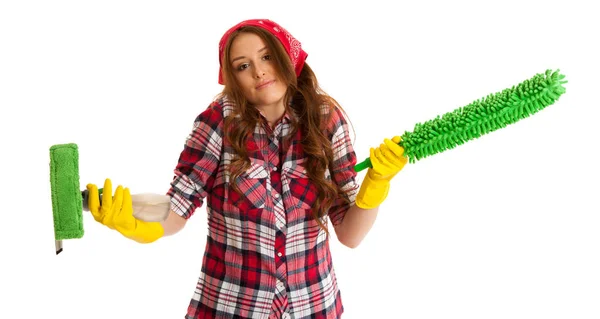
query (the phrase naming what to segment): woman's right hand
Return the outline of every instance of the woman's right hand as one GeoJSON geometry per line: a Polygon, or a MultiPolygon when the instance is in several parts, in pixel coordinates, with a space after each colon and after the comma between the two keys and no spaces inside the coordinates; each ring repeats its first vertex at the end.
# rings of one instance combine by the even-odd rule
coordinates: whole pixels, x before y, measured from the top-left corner
{"type": "Polygon", "coordinates": [[[100,204],[100,197],[98,187],[94,184],[88,184],[86,188],[89,192],[87,204],[91,213],[96,221],[112,229],[115,229],[113,222],[110,217],[114,214],[111,210],[118,206],[119,206],[123,203],[116,203],[113,206],[112,188],[112,184],[110,179],[106,179],[104,183],[103,193],[102,200],[102,204],[100,204]]]}
{"type": "Polygon", "coordinates": [[[164,235],[164,230],[160,222],[147,222],[137,219],[133,216],[132,199],[128,188],[123,189],[120,184],[115,191],[114,199],[112,193],[112,184],[110,179],[106,179],[104,185],[102,199],[102,203],[100,206],[99,193],[97,186],[93,184],[88,184],[87,188],[89,192],[88,205],[91,212],[95,220],[111,229],[116,230],[124,236],[141,243],[149,243],[158,239],[164,235]]]}

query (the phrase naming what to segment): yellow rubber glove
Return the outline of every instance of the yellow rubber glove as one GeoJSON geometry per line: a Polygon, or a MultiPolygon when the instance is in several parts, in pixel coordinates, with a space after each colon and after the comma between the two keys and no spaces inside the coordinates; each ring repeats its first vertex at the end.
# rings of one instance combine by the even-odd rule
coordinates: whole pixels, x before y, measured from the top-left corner
{"type": "Polygon", "coordinates": [[[97,186],[93,184],[88,184],[87,188],[89,192],[88,206],[95,220],[111,229],[116,230],[124,236],[137,242],[142,243],[150,243],[155,241],[164,235],[164,230],[160,222],[147,222],[137,219],[133,215],[132,200],[130,192],[128,188],[123,189],[121,185],[117,187],[113,199],[112,192],[112,184],[110,179],[106,179],[104,185],[102,197],[102,206],[99,202],[99,194],[97,186]]]}
{"type": "Polygon", "coordinates": [[[371,209],[379,206],[387,197],[391,180],[405,165],[409,160],[404,154],[404,148],[397,144],[402,140],[399,136],[395,136],[392,140],[386,138],[383,143],[377,149],[370,148],[370,160],[373,167],[368,169],[367,173],[356,198],[356,205],[361,208],[366,209],[371,209]]]}

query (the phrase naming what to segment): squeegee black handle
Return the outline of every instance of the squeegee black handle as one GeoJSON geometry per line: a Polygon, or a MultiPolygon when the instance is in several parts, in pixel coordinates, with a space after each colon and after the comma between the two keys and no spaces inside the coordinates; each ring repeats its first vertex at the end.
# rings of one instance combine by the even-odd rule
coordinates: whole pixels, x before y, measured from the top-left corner
{"type": "Polygon", "coordinates": [[[88,199],[89,197],[89,192],[86,188],[86,190],[82,191],[82,207],[84,211],[89,211],[88,199]]]}
{"type": "MultiPolygon", "coordinates": [[[[88,198],[89,200],[89,192],[86,188],[86,190],[82,191],[82,207],[84,211],[89,211],[88,198]]],[[[99,201],[101,204],[102,200],[102,189],[99,189],[99,201]]]]}

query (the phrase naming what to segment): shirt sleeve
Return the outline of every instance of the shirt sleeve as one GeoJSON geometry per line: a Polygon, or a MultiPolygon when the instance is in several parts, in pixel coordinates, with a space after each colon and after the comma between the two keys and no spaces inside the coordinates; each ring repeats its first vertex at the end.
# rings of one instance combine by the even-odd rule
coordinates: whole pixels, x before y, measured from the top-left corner
{"type": "Polygon", "coordinates": [[[194,122],[192,131],[187,137],[183,148],[174,171],[174,176],[167,193],[171,198],[171,210],[180,216],[186,219],[190,218],[197,208],[201,207],[213,184],[220,160],[222,145],[222,129],[223,117],[222,106],[217,102],[213,102],[207,109],[197,116],[194,122]]]}
{"type": "Polygon", "coordinates": [[[341,197],[335,200],[328,214],[331,221],[334,226],[340,224],[349,208],[354,205],[359,186],[356,180],[357,172],[353,169],[357,161],[356,155],[351,140],[349,133],[348,124],[340,108],[334,107],[332,113],[329,130],[332,144],[333,160],[331,167],[332,180],[342,189],[348,202],[345,202],[341,197]]]}

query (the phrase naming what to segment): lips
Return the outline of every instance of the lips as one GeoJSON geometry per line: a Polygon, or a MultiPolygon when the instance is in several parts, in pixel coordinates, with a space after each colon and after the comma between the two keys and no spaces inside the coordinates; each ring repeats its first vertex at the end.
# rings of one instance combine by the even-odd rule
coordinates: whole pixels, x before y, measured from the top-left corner
{"type": "Polygon", "coordinates": [[[271,85],[276,81],[272,80],[271,81],[267,81],[262,83],[255,87],[255,89],[259,90],[267,87],[271,85]]]}

